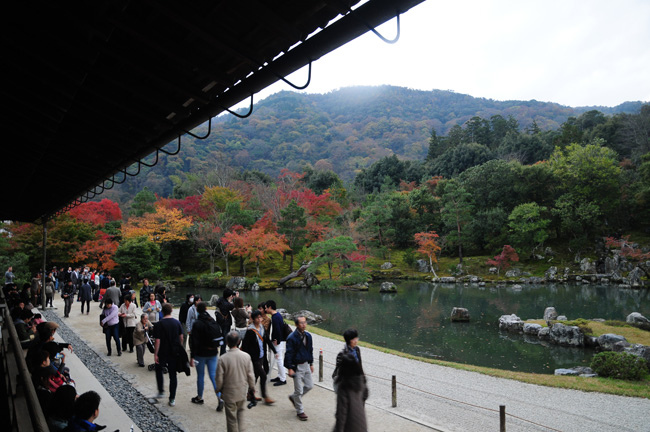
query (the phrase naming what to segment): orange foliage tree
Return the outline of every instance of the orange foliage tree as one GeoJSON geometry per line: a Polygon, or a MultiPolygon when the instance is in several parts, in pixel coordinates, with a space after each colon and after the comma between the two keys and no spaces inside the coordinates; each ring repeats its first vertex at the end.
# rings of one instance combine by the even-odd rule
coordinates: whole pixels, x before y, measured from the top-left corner
{"type": "Polygon", "coordinates": [[[187,239],[187,232],[192,224],[190,217],[185,217],[179,209],[156,205],[156,211],[152,213],[148,213],[141,217],[131,217],[122,229],[122,234],[123,238],[127,239],[144,236],[153,242],[159,244],[166,242],[187,239]]]}
{"type": "Polygon", "coordinates": [[[415,241],[418,247],[417,252],[426,255],[429,259],[429,268],[436,278],[437,276],[433,267],[433,262],[438,263],[437,254],[441,251],[441,247],[437,244],[437,240],[439,237],[437,233],[433,231],[429,232],[422,232],[414,234],[415,241]]]}
{"type": "MultiPolygon", "coordinates": [[[[280,235],[275,232],[267,232],[262,226],[255,226],[249,230],[245,229],[237,231],[232,231],[224,234],[222,241],[230,254],[242,257],[251,262],[255,263],[258,277],[260,276],[260,262],[265,260],[273,253],[281,254],[290,249],[283,235],[280,235]]],[[[244,276],[245,274],[245,265],[244,267],[244,276]]]]}
{"type": "Polygon", "coordinates": [[[82,262],[94,269],[111,270],[117,266],[116,262],[112,259],[118,248],[118,243],[114,241],[113,237],[99,230],[95,234],[95,239],[86,241],[82,247],[74,254],[74,262],[82,262]]]}

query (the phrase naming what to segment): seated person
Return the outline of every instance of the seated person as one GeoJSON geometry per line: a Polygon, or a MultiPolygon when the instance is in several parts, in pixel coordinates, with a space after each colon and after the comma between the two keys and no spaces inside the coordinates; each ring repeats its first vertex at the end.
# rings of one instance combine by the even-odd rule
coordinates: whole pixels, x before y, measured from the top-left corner
{"type": "Polygon", "coordinates": [[[50,432],[62,432],[68,425],[69,419],[72,417],[74,404],[77,395],[75,387],[68,385],[62,385],[55,392],[49,405],[44,413],[49,427],[50,432]]]}
{"type": "Polygon", "coordinates": [[[99,395],[93,391],[89,391],[84,393],[76,399],[73,410],[74,414],[72,418],[69,420],[68,425],[64,430],[66,432],[74,432],[97,431],[105,429],[105,426],[101,426],[94,423],[94,421],[99,415],[99,406],[101,399],[99,395]]]}
{"type": "Polygon", "coordinates": [[[34,332],[35,324],[33,321],[34,314],[30,310],[24,309],[20,311],[18,319],[14,320],[14,324],[17,334],[19,340],[23,349],[27,348],[27,347],[34,338],[35,336],[34,332]]]}

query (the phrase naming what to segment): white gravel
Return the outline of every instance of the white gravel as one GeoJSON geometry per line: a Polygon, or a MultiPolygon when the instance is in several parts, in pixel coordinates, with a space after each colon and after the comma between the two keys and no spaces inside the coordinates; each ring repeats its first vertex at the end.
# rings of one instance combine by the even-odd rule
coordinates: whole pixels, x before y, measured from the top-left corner
{"type": "MultiPolygon", "coordinates": [[[[388,409],[442,431],[499,431],[499,405],[506,405],[506,431],[543,431],[556,430],[569,432],[600,431],[650,431],[650,400],[538,386],[416,361],[362,347],[363,368],[367,375],[370,392],[369,404],[388,409]],[[397,381],[397,408],[391,408],[391,378],[395,374],[397,381]]],[[[331,387],[331,375],[337,352],[343,347],[343,342],[314,335],[315,362],[320,348],[324,351],[324,384],[331,387]]]]}

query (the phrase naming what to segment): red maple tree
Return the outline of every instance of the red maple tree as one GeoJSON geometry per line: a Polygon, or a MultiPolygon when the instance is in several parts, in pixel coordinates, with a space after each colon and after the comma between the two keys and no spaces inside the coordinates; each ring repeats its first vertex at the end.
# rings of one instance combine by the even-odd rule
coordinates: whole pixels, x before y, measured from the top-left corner
{"type": "Polygon", "coordinates": [[[507,270],[513,262],[519,262],[519,257],[517,253],[514,248],[509,245],[504,245],[501,253],[495,256],[491,259],[486,262],[486,264],[491,265],[497,267],[497,273],[500,274],[501,269],[507,270]]]}

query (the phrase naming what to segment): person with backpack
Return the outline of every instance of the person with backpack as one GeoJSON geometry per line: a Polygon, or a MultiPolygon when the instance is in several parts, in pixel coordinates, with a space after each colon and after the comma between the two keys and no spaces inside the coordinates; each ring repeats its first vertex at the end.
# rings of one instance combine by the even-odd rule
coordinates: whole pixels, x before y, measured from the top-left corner
{"type": "MultiPolygon", "coordinates": [[[[215,313],[215,317],[221,328],[223,334],[229,334],[232,324],[232,319],[231,312],[234,308],[232,301],[235,296],[239,296],[239,292],[234,292],[229,288],[225,288],[223,292],[223,297],[220,297],[217,301],[215,313]]],[[[226,348],[225,344],[221,346],[220,353],[222,355],[226,353],[226,348]]]]}
{"type": "Polygon", "coordinates": [[[192,398],[191,402],[197,404],[204,404],[203,397],[205,369],[207,367],[209,376],[218,399],[217,411],[222,411],[224,404],[219,392],[217,392],[216,375],[219,348],[224,342],[223,334],[220,326],[207,312],[206,303],[201,302],[196,304],[197,318],[193,324],[189,339],[190,351],[190,367],[196,366],[197,374],[197,396],[192,398]]]}

